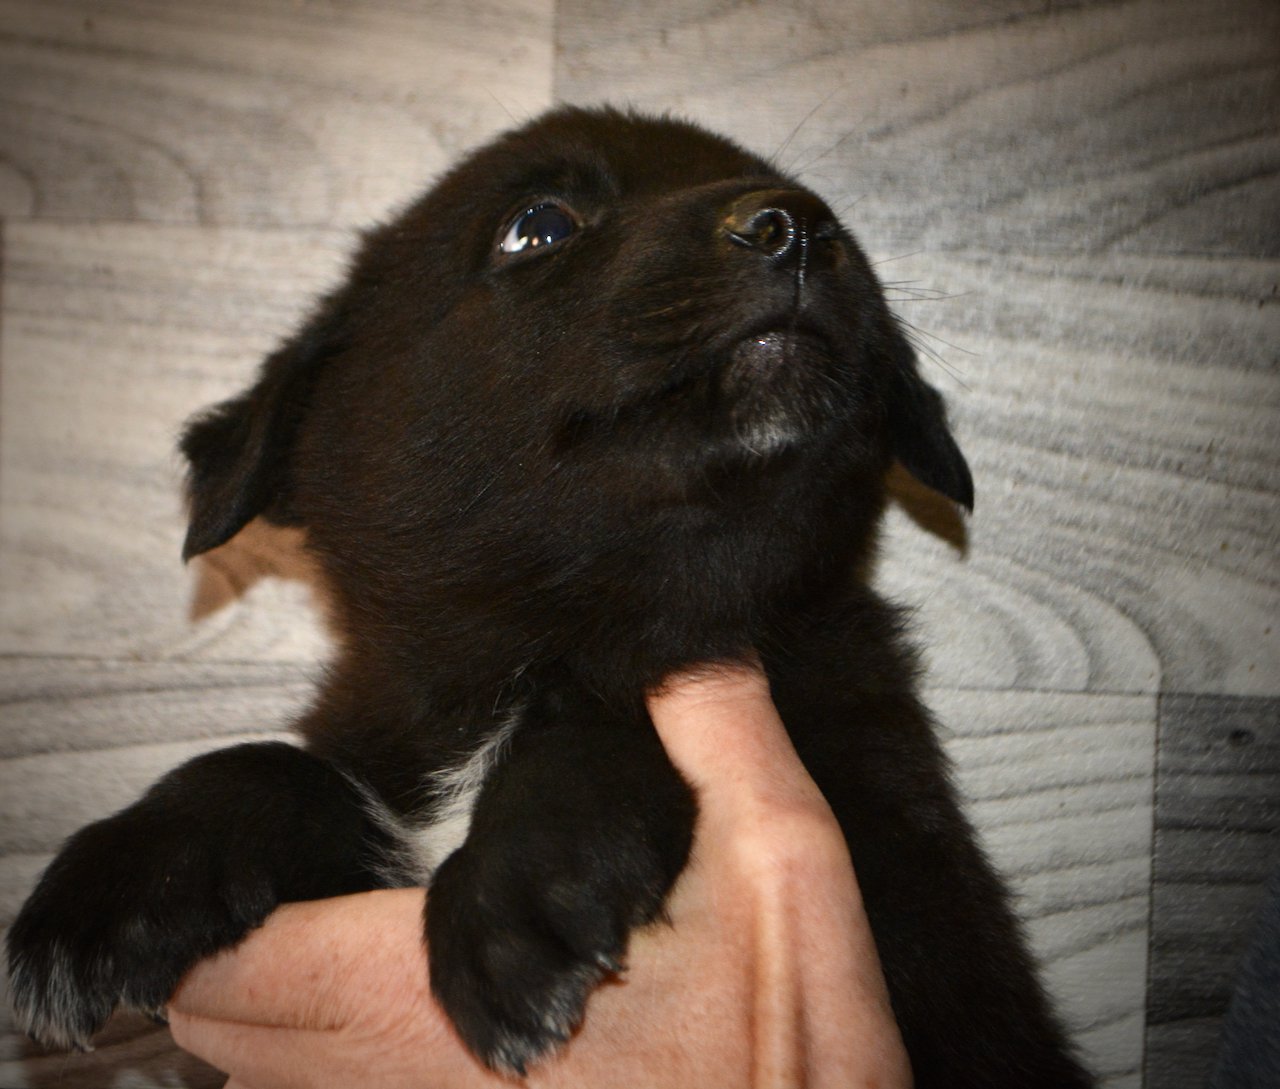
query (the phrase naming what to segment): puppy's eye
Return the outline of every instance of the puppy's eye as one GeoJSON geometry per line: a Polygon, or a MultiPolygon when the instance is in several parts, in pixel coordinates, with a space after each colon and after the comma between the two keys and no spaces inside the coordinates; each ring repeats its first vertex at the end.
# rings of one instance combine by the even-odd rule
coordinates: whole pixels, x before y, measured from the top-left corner
{"type": "Polygon", "coordinates": [[[513,254],[553,245],[572,235],[578,229],[578,221],[569,209],[559,203],[547,201],[529,207],[516,216],[499,243],[499,250],[505,254],[513,254]]]}

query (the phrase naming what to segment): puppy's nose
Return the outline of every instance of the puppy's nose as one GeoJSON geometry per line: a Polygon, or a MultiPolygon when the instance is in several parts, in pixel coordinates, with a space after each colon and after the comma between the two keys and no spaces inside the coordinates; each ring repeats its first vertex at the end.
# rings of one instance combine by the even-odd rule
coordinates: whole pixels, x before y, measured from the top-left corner
{"type": "Polygon", "coordinates": [[[793,189],[757,190],[738,198],[732,205],[722,226],[728,239],[736,245],[756,250],[776,264],[794,263],[814,242],[825,243],[837,238],[838,228],[834,215],[823,201],[805,190],[793,189]]]}

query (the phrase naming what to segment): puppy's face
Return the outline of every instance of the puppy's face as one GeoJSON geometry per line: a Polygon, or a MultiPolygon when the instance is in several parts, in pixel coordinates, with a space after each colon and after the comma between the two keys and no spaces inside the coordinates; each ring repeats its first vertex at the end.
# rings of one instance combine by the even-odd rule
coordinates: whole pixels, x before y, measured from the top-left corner
{"type": "Polygon", "coordinates": [[[522,439],[564,463],[599,459],[601,448],[643,470],[649,498],[694,487],[707,465],[757,462],[841,436],[875,447],[884,412],[873,371],[879,360],[865,345],[883,316],[878,290],[858,250],[823,204],[779,175],[764,162],[701,132],[667,123],[576,116],[509,141],[471,163],[425,203],[421,213],[466,225],[468,264],[448,277],[457,299],[431,328],[436,354],[461,341],[472,345],[459,385],[481,373],[498,432],[513,435],[513,419],[528,425],[522,439]],[[493,193],[476,200],[480,177],[494,180],[493,193]]]}
{"type": "Polygon", "coordinates": [[[269,360],[257,386],[193,424],[183,445],[192,463],[193,515],[187,555],[220,543],[258,512],[309,526],[322,552],[368,556],[369,571],[475,564],[478,550],[506,565],[521,559],[551,569],[642,531],[654,512],[688,511],[750,495],[758,504],[791,503],[786,518],[829,506],[830,494],[856,486],[875,491],[892,456],[959,503],[971,503],[969,473],[947,430],[939,397],[922,380],[863,254],[823,202],[756,156],[690,125],[605,111],[562,110],[511,134],[470,157],[392,224],[368,236],[348,281],[295,339],[269,360]]]}

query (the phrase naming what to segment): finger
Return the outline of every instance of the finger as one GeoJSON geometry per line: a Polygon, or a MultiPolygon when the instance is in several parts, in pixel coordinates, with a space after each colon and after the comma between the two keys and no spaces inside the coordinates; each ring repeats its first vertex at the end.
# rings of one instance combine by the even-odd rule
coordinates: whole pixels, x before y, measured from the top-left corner
{"type": "Polygon", "coordinates": [[[669,678],[648,700],[650,714],[664,746],[673,763],[697,789],[704,814],[722,804],[740,805],[747,800],[782,808],[825,809],[825,803],[799,759],[771,699],[767,678],[758,666],[740,663],[718,663],[669,678]]]}
{"type": "Polygon", "coordinates": [[[285,1029],[203,1019],[176,1012],[171,1017],[170,1030],[179,1046],[218,1069],[236,1071],[223,1089],[299,1089],[320,1084],[317,1060],[322,1061],[331,1044],[327,1033],[310,1030],[285,1029]]]}
{"type": "Polygon", "coordinates": [[[450,1031],[443,1037],[436,1022],[417,1019],[408,1010],[391,1031],[291,1029],[206,1019],[178,1012],[171,1016],[171,1032],[178,1045],[216,1068],[234,1073],[224,1089],[331,1089],[335,1086],[359,1086],[374,1081],[382,1089],[420,1089],[424,1086],[447,1086],[451,1089],[511,1089],[511,1081],[484,1068],[450,1031]]]}
{"type": "MultiPolygon", "coordinates": [[[[910,1069],[890,1000],[873,935],[853,869],[844,861],[838,865],[816,865],[812,871],[802,864],[799,882],[804,896],[788,900],[781,924],[782,934],[770,935],[786,943],[780,954],[795,967],[805,999],[802,1034],[808,1054],[823,1057],[813,1072],[812,1089],[856,1084],[853,1075],[861,1070],[866,1085],[910,1086],[910,1069]],[[876,1071],[879,1079],[867,1077],[867,1071],[876,1071]]],[[[779,949],[756,949],[765,964],[779,949]]]]}
{"type": "Polygon", "coordinates": [[[283,905],[237,947],[202,961],[184,977],[169,1003],[169,1011],[201,1018],[283,1028],[324,1030],[351,1022],[362,1013],[345,981],[357,972],[366,976],[376,968],[386,989],[395,988],[400,1001],[415,1005],[428,1000],[426,963],[422,939],[423,891],[419,889],[385,890],[334,899],[283,905]]]}

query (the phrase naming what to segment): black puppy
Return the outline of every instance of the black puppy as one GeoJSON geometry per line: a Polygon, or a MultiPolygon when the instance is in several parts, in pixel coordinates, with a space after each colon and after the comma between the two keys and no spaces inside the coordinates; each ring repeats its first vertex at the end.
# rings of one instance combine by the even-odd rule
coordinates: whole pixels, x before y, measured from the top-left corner
{"type": "Polygon", "coordinates": [[[794,742],[845,830],[919,1087],[1087,1086],[1047,1008],[1000,887],[957,807],[895,613],[863,584],[892,460],[965,508],[973,504],[970,472],[861,251],[824,203],[766,161],[691,125],[608,111],[560,109],[478,151],[392,224],[368,235],[347,281],[265,365],[255,386],[191,423],[182,444],[190,465],[189,558],[223,543],[255,516],[303,527],[333,589],[345,642],[301,730],[307,745],[251,744],[201,757],[171,773],[134,806],[73,836],[46,872],[8,936],[14,995],[23,1024],[48,1044],[82,1045],[119,1003],[158,1012],[182,974],[200,958],[237,942],[280,902],[428,882],[431,985],[470,1047],[490,1065],[519,1072],[570,1034],[594,985],[620,963],[630,930],[655,918],[688,853],[696,802],[663,753],[644,708],[644,692],[681,666],[759,652],[794,742]]]}

